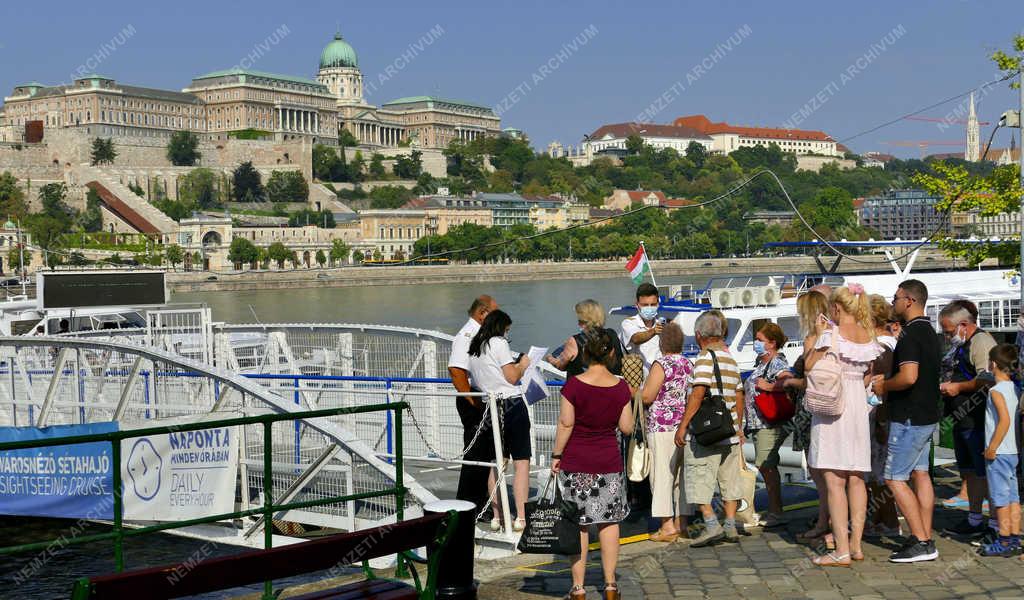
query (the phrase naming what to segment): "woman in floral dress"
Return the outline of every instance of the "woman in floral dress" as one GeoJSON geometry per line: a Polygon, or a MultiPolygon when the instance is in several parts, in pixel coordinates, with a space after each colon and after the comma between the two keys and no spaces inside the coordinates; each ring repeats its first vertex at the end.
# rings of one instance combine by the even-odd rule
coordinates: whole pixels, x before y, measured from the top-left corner
{"type": "Polygon", "coordinates": [[[597,525],[605,584],[604,597],[608,600],[617,600],[619,596],[615,575],[619,546],[619,524],[629,513],[622,459],[616,432],[631,434],[634,427],[630,388],[626,382],[612,374],[609,369],[614,359],[613,347],[616,341],[613,332],[602,330],[587,338],[583,351],[587,369],[578,376],[569,379],[563,387],[559,417],[552,457],[551,472],[558,476],[558,483],[564,499],[578,509],[582,553],[571,557],[572,586],[569,598],[585,598],[584,581],[590,525],[597,525]]]}
{"type": "Polygon", "coordinates": [[[683,449],[675,446],[674,437],[684,414],[693,370],[693,364],[681,354],[685,335],[677,323],[667,323],[660,334],[660,347],[662,354],[652,365],[642,391],[643,404],[647,407],[647,438],[652,454],[651,470],[649,476],[652,493],[651,517],[662,519],[660,529],[650,535],[650,541],[671,542],[685,535],[688,517],[694,513],[691,505],[686,502],[682,484],[683,449]]]}

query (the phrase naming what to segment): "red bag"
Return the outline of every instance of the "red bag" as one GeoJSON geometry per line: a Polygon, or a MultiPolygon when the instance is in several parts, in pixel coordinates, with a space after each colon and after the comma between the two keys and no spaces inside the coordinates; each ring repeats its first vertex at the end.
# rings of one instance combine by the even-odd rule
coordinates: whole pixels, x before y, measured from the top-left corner
{"type": "Polygon", "coordinates": [[[786,393],[779,391],[758,391],[754,399],[755,404],[763,417],[763,420],[769,425],[774,425],[788,421],[795,415],[795,406],[786,393]]]}

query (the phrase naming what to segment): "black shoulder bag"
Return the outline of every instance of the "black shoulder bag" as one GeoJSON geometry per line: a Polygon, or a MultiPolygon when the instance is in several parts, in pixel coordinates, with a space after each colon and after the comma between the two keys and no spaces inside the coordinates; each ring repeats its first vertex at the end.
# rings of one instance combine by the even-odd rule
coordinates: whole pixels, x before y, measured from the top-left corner
{"type": "Polygon", "coordinates": [[[713,367],[718,390],[718,394],[712,393],[710,386],[706,391],[705,397],[690,424],[690,432],[699,445],[706,446],[711,446],[730,438],[736,434],[732,415],[723,396],[724,390],[719,365],[714,351],[708,350],[713,362],[713,367]]]}

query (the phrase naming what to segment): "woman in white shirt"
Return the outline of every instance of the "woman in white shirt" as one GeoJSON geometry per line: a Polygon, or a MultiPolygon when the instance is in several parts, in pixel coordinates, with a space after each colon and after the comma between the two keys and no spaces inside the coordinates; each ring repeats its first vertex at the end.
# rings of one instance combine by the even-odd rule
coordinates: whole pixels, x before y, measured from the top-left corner
{"type": "MultiPolygon", "coordinates": [[[[508,314],[500,310],[494,310],[488,314],[469,346],[469,370],[475,386],[483,392],[497,396],[499,400],[503,454],[512,458],[514,467],[513,491],[517,516],[513,525],[513,530],[522,531],[525,527],[525,504],[529,490],[529,462],[531,457],[530,422],[524,399],[518,384],[529,364],[528,356],[513,357],[507,338],[512,322],[508,314]]],[[[499,531],[503,522],[497,497],[492,486],[491,493],[494,517],[491,522],[492,531],[499,531]]]]}

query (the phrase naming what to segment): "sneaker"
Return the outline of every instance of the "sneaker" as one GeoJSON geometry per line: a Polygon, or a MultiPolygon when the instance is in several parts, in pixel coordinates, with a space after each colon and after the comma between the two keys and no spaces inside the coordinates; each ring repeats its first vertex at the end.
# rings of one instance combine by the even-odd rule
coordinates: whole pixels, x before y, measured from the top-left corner
{"type": "Polygon", "coordinates": [[[989,557],[993,556],[1006,557],[1016,556],[1019,552],[1020,545],[1016,540],[1010,541],[997,539],[996,541],[982,547],[980,553],[981,556],[989,557]]]}
{"type": "Polygon", "coordinates": [[[706,526],[699,536],[694,539],[691,545],[693,547],[702,547],[711,545],[717,543],[725,538],[725,532],[721,524],[716,523],[714,526],[706,526]]]}
{"type": "Polygon", "coordinates": [[[956,524],[943,530],[946,534],[963,537],[977,537],[982,535],[986,532],[987,528],[984,521],[976,525],[971,525],[966,517],[956,524]]]}
{"type": "Polygon", "coordinates": [[[969,542],[971,546],[978,547],[983,547],[993,543],[998,540],[999,536],[998,531],[990,528],[987,528],[985,532],[980,536],[976,537],[969,542]]]}
{"type": "Polygon", "coordinates": [[[889,558],[889,562],[900,563],[910,563],[934,560],[938,558],[939,554],[932,540],[918,542],[908,546],[892,554],[889,558]]]}
{"type": "Polygon", "coordinates": [[[724,541],[730,543],[739,543],[739,534],[734,523],[733,525],[723,525],[723,529],[724,541]]]}

